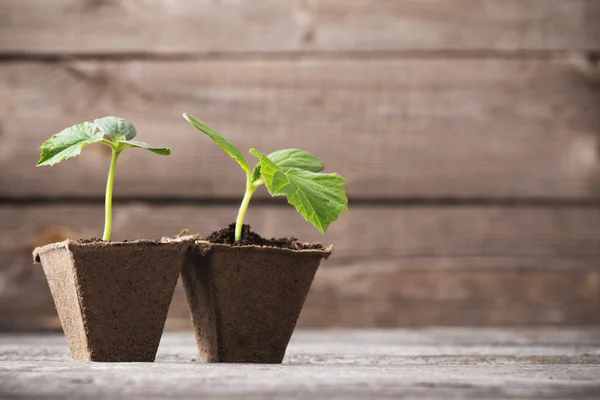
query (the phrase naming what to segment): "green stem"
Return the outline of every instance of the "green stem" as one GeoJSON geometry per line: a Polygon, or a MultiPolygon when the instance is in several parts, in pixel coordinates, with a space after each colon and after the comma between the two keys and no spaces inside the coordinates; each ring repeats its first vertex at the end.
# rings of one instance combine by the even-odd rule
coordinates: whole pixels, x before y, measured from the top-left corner
{"type": "Polygon", "coordinates": [[[105,206],[105,225],[103,237],[103,241],[109,241],[111,237],[112,225],[112,202],[115,173],[117,160],[120,153],[120,151],[113,149],[106,189],[105,206]]]}
{"type": "Polygon", "coordinates": [[[241,239],[242,233],[242,228],[245,216],[249,203],[254,192],[258,186],[248,181],[246,187],[246,191],[240,207],[236,221],[235,234],[235,242],[237,242],[241,239]]]}

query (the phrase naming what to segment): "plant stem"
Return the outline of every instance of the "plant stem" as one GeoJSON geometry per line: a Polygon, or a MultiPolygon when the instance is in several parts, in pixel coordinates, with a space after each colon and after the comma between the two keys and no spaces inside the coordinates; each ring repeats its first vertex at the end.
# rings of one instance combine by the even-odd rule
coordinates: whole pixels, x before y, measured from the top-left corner
{"type": "Polygon", "coordinates": [[[103,241],[109,241],[111,237],[112,225],[112,202],[115,173],[117,160],[120,153],[121,152],[113,148],[111,162],[107,181],[105,203],[105,225],[103,237],[103,241]]]}
{"type": "Polygon", "coordinates": [[[255,185],[248,180],[246,187],[246,191],[240,207],[236,221],[235,232],[235,242],[241,240],[242,233],[242,229],[245,216],[250,200],[253,194],[257,187],[257,185],[255,185]]]}

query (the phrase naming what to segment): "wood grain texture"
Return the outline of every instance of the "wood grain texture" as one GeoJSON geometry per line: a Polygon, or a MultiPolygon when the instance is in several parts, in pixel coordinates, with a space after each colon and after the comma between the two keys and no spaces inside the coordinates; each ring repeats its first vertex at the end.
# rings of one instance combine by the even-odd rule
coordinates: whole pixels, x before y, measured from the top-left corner
{"type": "Polygon", "coordinates": [[[302,147],[325,160],[328,171],[337,171],[347,178],[349,196],[370,199],[393,199],[414,197],[600,199],[600,165],[598,161],[598,138],[600,134],[600,75],[598,69],[581,58],[559,60],[378,59],[366,61],[309,59],[301,61],[110,62],[94,61],[58,63],[12,63],[0,65],[1,122],[0,143],[0,197],[44,196],[103,196],[109,155],[101,145],[91,146],[82,157],[52,168],[35,168],[41,142],[62,128],[103,115],[121,115],[136,123],[140,140],[173,147],[173,157],[164,158],[132,148],[119,161],[115,192],[117,196],[148,197],[241,197],[245,178],[238,166],[205,137],[182,120],[181,111],[192,112],[215,127],[244,151],[254,146],[265,152],[287,147],[302,147]]]}
{"type": "MultiPolygon", "coordinates": [[[[319,270],[300,320],[301,326],[356,326],[497,325],[599,325],[600,295],[600,209],[459,207],[405,208],[388,207],[370,208],[356,207],[337,222],[324,238],[289,207],[257,207],[249,209],[248,220],[263,236],[288,236],[291,232],[304,240],[321,240],[335,245],[333,255],[319,270]]],[[[0,329],[28,329],[58,326],[41,268],[31,265],[31,251],[34,246],[66,237],[95,236],[102,227],[102,206],[65,206],[0,207],[0,283],[0,329]]],[[[115,206],[114,225],[115,239],[152,238],[175,234],[183,227],[206,233],[225,225],[234,218],[236,206],[194,207],[169,206],[155,207],[131,204],[115,206]]],[[[183,291],[178,289],[170,311],[169,329],[190,326],[183,291]]]]}
{"type": "MultiPolygon", "coordinates": [[[[120,115],[136,123],[140,140],[172,147],[174,156],[162,158],[133,148],[119,159],[115,197],[152,201],[153,207],[140,203],[116,204],[115,239],[174,235],[184,227],[205,234],[232,221],[237,205],[207,205],[238,198],[242,195],[244,175],[234,162],[180,117],[182,112],[193,113],[210,123],[244,151],[253,146],[266,153],[284,147],[301,147],[323,158],[329,172],[337,171],[347,178],[351,213],[342,216],[324,239],[287,205],[252,205],[247,219],[263,236],[294,236],[335,243],[335,255],[320,268],[299,323],[306,327],[379,327],[445,325],[600,325],[600,111],[600,0],[434,0],[422,1],[360,0],[204,0],[191,3],[184,0],[3,0],[0,9],[0,209],[0,330],[60,329],[42,270],[31,265],[31,251],[34,246],[67,238],[99,236],[103,220],[101,201],[110,155],[99,144],[85,149],[83,156],[52,168],[35,168],[41,143],[62,128],[104,115],[120,115]],[[59,200],[53,204],[40,206],[36,199],[59,200]]],[[[166,326],[168,330],[190,327],[183,290],[178,286],[166,326]]],[[[263,189],[255,197],[269,197],[263,189]]]]}
{"type": "Polygon", "coordinates": [[[317,275],[314,287],[307,300],[301,322],[303,326],[320,327],[324,325],[350,327],[445,326],[525,326],[548,325],[600,325],[600,317],[598,312],[600,276],[599,271],[554,270],[551,260],[541,268],[522,267],[523,261],[514,259],[495,269],[471,268],[475,265],[499,264],[496,260],[476,261],[458,258],[452,262],[463,264],[457,268],[436,269],[434,265],[445,262],[441,260],[411,260],[409,268],[399,268],[399,263],[389,262],[356,265],[350,268],[322,268],[317,275]]]}
{"type": "Polygon", "coordinates": [[[188,2],[184,0],[115,1],[111,0],[3,0],[0,36],[8,39],[0,42],[0,53],[110,53],[125,54],[133,52],[157,53],[269,52],[330,51],[334,52],[355,51],[518,50],[598,50],[600,46],[600,4],[594,0],[517,0],[487,1],[483,0],[421,1],[357,0],[260,0],[249,2],[234,0],[188,2]]]}
{"type": "Polygon", "coordinates": [[[418,398],[423,400],[456,399],[488,400],[505,399],[564,399],[597,400],[600,389],[600,332],[597,328],[559,329],[546,327],[535,329],[458,329],[437,328],[401,330],[344,330],[308,331],[299,329],[294,333],[282,365],[230,364],[198,364],[197,349],[192,331],[164,333],[155,363],[71,363],[67,345],[62,334],[0,335],[0,393],[7,398],[70,398],[75,392],[81,400],[162,398],[167,392],[170,399],[214,398],[224,400],[261,400],[267,398],[288,398],[298,400],[338,400],[418,398]]]}

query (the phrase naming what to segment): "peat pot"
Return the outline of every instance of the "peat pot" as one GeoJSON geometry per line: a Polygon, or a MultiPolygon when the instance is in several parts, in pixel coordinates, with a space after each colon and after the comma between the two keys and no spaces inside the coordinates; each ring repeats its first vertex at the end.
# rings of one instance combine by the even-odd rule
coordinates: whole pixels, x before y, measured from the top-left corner
{"type": "Polygon", "coordinates": [[[74,361],[133,362],[150,362],[154,361],[177,280],[188,251],[193,241],[183,238],[178,240],[117,242],[92,241],[86,242],[65,241],[36,248],[33,253],[35,262],[41,263],[74,361]]]}
{"type": "Polygon", "coordinates": [[[199,359],[203,362],[248,363],[281,363],[317,269],[322,259],[327,259],[332,251],[332,246],[321,250],[292,250],[283,248],[254,246],[233,246],[226,244],[216,244],[198,240],[183,268],[182,275],[199,352],[199,359]]]}

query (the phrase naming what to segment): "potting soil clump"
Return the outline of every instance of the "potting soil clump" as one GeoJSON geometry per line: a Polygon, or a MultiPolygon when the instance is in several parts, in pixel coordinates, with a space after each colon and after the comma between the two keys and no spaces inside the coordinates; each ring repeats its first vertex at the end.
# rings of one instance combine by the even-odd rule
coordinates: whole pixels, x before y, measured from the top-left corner
{"type": "Polygon", "coordinates": [[[226,244],[234,246],[246,246],[250,245],[283,248],[294,250],[320,250],[324,249],[323,245],[316,242],[310,243],[300,242],[296,237],[274,239],[276,238],[266,239],[252,231],[250,225],[244,224],[242,228],[242,237],[240,241],[236,242],[234,241],[235,233],[235,223],[231,223],[228,227],[211,233],[204,238],[211,243],[226,244]]]}

